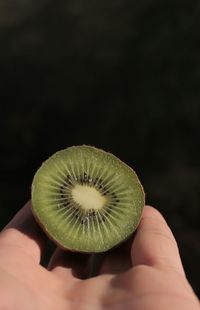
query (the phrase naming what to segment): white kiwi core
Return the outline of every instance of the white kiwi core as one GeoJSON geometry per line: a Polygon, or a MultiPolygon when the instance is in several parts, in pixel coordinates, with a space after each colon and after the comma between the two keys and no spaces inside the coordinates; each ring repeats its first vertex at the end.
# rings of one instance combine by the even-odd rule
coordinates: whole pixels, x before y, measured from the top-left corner
{"type": "Polygon", "coordinates": [[[73,188],[72,191],[72,197],[74,201],[78,204],[85,210],[92,209],[97,210],[101,209],[105,205],[106,199],[98,190],[92,187],[85,185],[76,184],[73,188]]]}

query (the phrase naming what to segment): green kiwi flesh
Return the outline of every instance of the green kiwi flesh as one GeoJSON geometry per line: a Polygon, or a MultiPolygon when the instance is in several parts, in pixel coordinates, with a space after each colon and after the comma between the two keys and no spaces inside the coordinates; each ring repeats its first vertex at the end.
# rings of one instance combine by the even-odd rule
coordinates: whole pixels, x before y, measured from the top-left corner
{"type": "Polygon", "coordinates": [[[32,210],[37,220],[49,237],[55,241],[60,247],[74,251],[90,253],[101,252],[106,251],[127,239],[136,229],[140,220],[145,201],[145,195],[141,184],[135,172],[124,163],[112,154],[91,146],[81,145],[83,146],[73,146],[57,152],[44,162],[35,174],[32,185],[32,210]]]}

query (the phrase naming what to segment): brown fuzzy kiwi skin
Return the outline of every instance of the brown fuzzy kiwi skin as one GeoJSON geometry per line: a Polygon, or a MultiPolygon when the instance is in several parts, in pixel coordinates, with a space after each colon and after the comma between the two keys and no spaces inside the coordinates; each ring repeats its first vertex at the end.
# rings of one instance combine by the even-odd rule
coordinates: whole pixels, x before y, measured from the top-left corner
{"type": "MultiPolygon", "coordinates": [[[[99,252],[95,252],[77,251],[73,249],[67,248],[60,244],[57,240],[52,237],[50,233],[46,230],[46,228],[37,216],[32,205],[32,201],[31,203],[31,210],[34,217],[39,226],[40,226],[50,240],[51,240],[60,248],[65,251],[67,251],[86,254],[97,254],[105,252],[107,252],[112,249],[116,248],[121,244],[128,240],[136,231],[140,223],[142,216],[142,211],[141,214],[140,219],[135,229],[132,233],[132,234],[128,236],[123,240],[122,240],[117,244],[112,247],[111,248],[104,251],[99,252]]],[[[146,195],[145,194],[144,189],[135,171],[129,166],[112,153],[108,151],[103,150],[90,145],[82,145],[80,146],[86,147],[90,147],[94,149],[102,151],[105,155],[109,153],[110,154],[123,165],[133,172],[133,173],[137,178],[137,180],[141,188],[142,193],[143,191],[144,200],[143,209],[145,205],[145,199],[146,195]]],[[[71,147],[75,147],[77,146],[73,146],[71,147]]],[[[63,149],[64,150],[67,148],[63,149]]]]}

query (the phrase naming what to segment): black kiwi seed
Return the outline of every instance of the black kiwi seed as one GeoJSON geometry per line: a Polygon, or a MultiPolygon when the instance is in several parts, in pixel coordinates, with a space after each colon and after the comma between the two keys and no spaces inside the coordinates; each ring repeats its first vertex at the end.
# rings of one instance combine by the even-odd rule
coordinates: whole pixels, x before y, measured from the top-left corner
{"type": "Polygon", "coordinates": [[[94,216],[95,216],[95,212],[91,210],[88,212],[88,215],[90,218],[94,216]]]}
{"type": "Polygon", "coordinates": [[[109,190],[105,188],[103,194],[105,195],[107,195],[111,192],[109,190]]]}
{"type": "Polygon", "coordinates": [[[63,196],[64,192],[63,190],[60,190],[61,198],[63,196]]]}
{"type": "Polygon", "coordinates": [[[32,210],[35,217],[49,237],[50,237],[59,245],[63,248],[74,251],[92,253],[106,251],[127,239],[136,229],[140,220],[145,201],[145,195],[141,184],[135,172],[129,167],[113,155],[97,148],[83,145],[68,148],[58,152],[45,161],[35,174],[32,185],[32,210]]]}
{"type": "Polygon", "coordinates": [[[79,213],[78,209],[75,213],[75,217],[78,218],[79,217],[79,213]]]}
{"type": "Polygon", "coordinates": [[[68,184],[66,185],[70,184],[71,186],[72,182],[71,178],[68,174],[65,180],[65,184],[68,184]]]}
{"type": "Polygon", "coordinates": [[[84,172],[83,178],[86,183],[88,182],[88,175],[84,172]]]}
{"type": "Polygon", "coordinates": [[[89,220],[87,216],[84,216],[81,220],[81,224],[86,224],[88,220],[89,220]]]}
{"type": "Polygon", "coordinates": [[[79,183],[82,184],[84,183],[84,179],[81,177],[80,176],[79,183]]]}
{"type": "Polygon", "coordinates": [[[96,185],[98,181],[98,178],[95,178],[93,184],[96,185]]]}

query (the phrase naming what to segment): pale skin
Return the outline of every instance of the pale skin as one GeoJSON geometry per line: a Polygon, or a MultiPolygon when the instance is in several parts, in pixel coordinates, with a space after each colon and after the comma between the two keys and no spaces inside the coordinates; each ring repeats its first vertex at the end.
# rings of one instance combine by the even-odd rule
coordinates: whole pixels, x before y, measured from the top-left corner
{"type": "Polygon", "coordinates": [[[51,258],[47,268],[42,267],[40,263],[41,255],[44,250],[44,235],[32,216],[29,201],[18,213],[0,234],[0,309],[7,310],[59,310],[78,309],[82,310],[117,309],[150,310],[200,310],[199,302],[185,276],[175,239],[162,215],[154,208],[146,206],[136,234],[131,240],[105,255],[103,263],[98,275],[88,279],[80,279],[86,271],[89,255],[85,255],[57,249],[51,258]]]}

